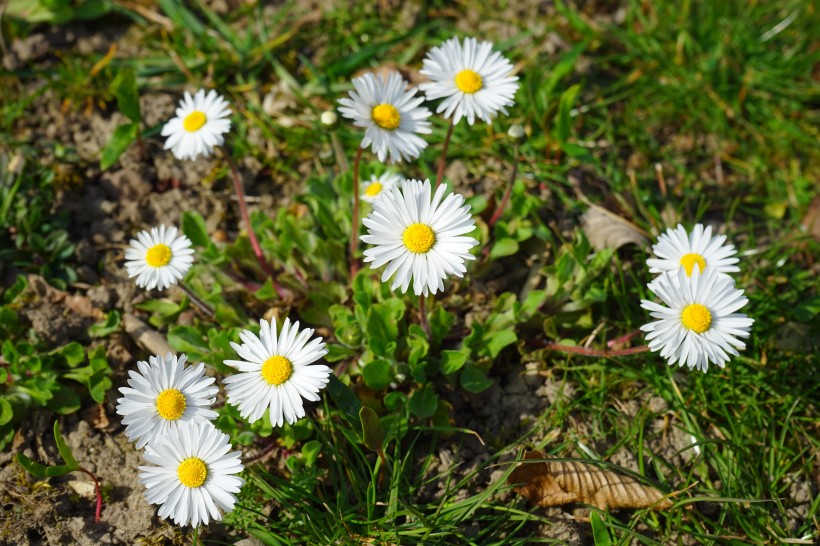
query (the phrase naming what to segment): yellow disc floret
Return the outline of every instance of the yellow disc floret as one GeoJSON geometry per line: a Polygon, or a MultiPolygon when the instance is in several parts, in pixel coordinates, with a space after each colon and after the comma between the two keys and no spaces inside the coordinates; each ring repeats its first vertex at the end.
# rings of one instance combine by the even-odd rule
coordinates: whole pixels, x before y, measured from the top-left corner
{"type": "Polygon", "coordinates": [[[176,389],[166,389],[157,396],[156,403],[157,411],[162,418],[168,420],[178,420],[183,414],[187,405],[186,399],[183,393],[176,389]]]}
{"type": "Polygon", "coordinates": [[[698,334],[702,334],[710,328],[712,320],[711,312],[704,305],[698,304],[690,304],[684,308],[681,316],[681,320],[684,326],[690,330],[698,334]]]}
{"type": "Polygon", "coordinates": [[[204,461],[196,457],[191,457],[181,462],[178,467],[178,478],[182,484],[190,488],[196,488],[201,486],[205,483],[208,473],[207,466],[204,461]]]}
{"type": "Polygon", "coordinates": [[[380,182],[376,181],[370,184],[365,190],[365,194],[370,197],[374,197],[378,195],[382,190],[383,186],[380,182]]]}
{"type": "Polygon", "coordinates": [[[290,360],[283,356],[275,355],[266,360],[262,365],[261,374],[268,384],[273,385],[280,385],[286,382],[291,376],[293,372],[293,366],[290,360]]]}
{"type": "Polygon", "coordinates": [[[693,271],[694,265],[697,264],[701,273],[703,273],[706,267],[706,263],[704,259],[700,254],[691,253],[685,255],[681,258],[680,263],[685,269],[687,276],[691,276],[693,271]]]}
{"type": "Polygon", "coordinates": [[[403,234],[402,238],[405,245],[412,253],[426,253],[434,246],[436,239],[433,230],[427,225],[420,223],[415,223],[406,228],[403,234]]]}
{"type": "Polygon", "coordinates": [[[399,111],[391,104],[383,103],[374,107],[371,114],[373,121],[380,127],[387,130],[394,130],[399,126],[401,118],[399,111]]]}
{"type": "Polygon", "coordinates": [[[470,69],[464,69],[455,76],[455,83],[459,90],[465,93],[472,94],[480,90],[483,86],[483,81],[480,75],[476,72],[470,69]]]}
{"type": "Polygon", "coordinates": [[[186,131],[191,132],[195,132],[202,128],[207,121],[207,117],[203,112],[199,111],[195,111],[186,116],[183,122],[183,126],[186,131]]]}
{"type": "Polygon", "coordinates": [[[173,254],[169,246],[162,243],[160,243],[148,249],[145,257],[146,263],[150,266],[155,268],[167,266],[171,261],[173,254]]]}

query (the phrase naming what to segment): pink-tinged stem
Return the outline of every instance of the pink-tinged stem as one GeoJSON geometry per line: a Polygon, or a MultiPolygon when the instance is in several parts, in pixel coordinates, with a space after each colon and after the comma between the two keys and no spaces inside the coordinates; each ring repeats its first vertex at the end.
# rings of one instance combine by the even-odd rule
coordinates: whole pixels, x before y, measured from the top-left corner
{"type": "Polygon", "coordinates": [[[249,239],[255,255],[258,262],[266,273],[271,279],[273,288],[275,289],[280,298],[285,299],[288,294],[277,282],[275,273],[269,262],[265,258],[251,223],[248,212],[242,182],[239,176],[238,170],[230,154],[226,152],[226,156],[230,167],[240,209],[240,213],[245,223],[249,239]]]}
{"type": "Polygon", "coordinates": [[[607,346],[611,348],[617,345],[624,343],[641,334],[643,332],[640,330],[636,330],[620,337],[614,339],[607,342],[607,346]]]}
{"type": "Polygon", "coordinates": [[[576,346],[572,346],[551,343],[542,345],[544,349],[552,351],[576,354],[584,356],[597,357],[613,357],[634,355],[649,351],[649,347],[645,345],[641,346],[617,350],[599,350],[576,346]]]}
{"type": "Polygon", "coordinates": [[[514,184],[517,177],[519,158],[519,146],[516,141],[513,153],[514,154],[513,167],[510,179],[502,199],[488,223],[488,227],[491,229],[501,216],[508,201],[509,201],[514,184]]]}
{"type": "Polygon", "coordinates": [[[360,163],[363,151],[363,147],[359,147],[355,157],[353,171],[353,190],[354,194],[352,220],[351,240],[349,244],[350,266],[350,276],[351,282],[358,270],[358,261],[356,257],[356,253],[358,246],[359,220],[359,175],[360,163]]]}
{"type": "Polygon", "coordinates": [[[446,158],[450,141],[453,133],[454,127],[453,118],[451,118],[450,124],[448,128],[448,132],[444,141],[442,151],[439,159],[436,179],[435,188],[438,188],[441,183],[443,176],[444,169],[446,162],[446,158]]]}
{"type": "Polygon", "coordinates": [[[95,523],[99,522],[101,518],[102,502],[103,502],[101,490],[99,483],[95,475],[89,471],[81,467],[77,469],[82,472],[91,477],[94,483],[95,487],[96,500],[95,523]]]}
{"type": "Polygon", "coordinates": [[[431,339],[431,330],[428,319],[427,315],[426,302],[426,297],[423,293],[419,297],[419,317],[421,326],[428,338],[428,340],[431,339]]]}

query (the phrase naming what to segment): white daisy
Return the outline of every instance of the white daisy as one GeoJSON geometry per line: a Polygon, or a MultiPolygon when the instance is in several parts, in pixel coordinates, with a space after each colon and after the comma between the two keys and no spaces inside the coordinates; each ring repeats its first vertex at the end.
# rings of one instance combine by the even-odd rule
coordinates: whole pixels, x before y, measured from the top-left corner
{"type": "Polygon", "coordinates": [[[177,236],[177,227],[160,226],[152,228],[150,232],[146,230],[139,233],[136,239],[130,240],[130,247],[125,252],[125,266],[130,278],[137,277],[136,282],[138,286],[148,289],[156,288],[162,290],[171,286],[183,278],[192,264],[194,251],[190,240],[184,235],[177,236]]]}
{"type": "Polygon", "coordinates": [[[319,401],[318,392],[328,384],[331,369],[325,365],[311,364],[328,353],[320,336],[307,343],[314,332],[313,328],[299,331],[299,322],[292,323],[286,318],[278,335],[275,318],[270,325],[266,320],[260,320],[260,332],[258,336],[247,330],[239,334],[243,345],[230,344],[243,360],[225,360],[226,364],[242,372],[223,379],[229,404],[237,406],[241,416],[253,422],[261,418],[269,407],[271,425],[281,426],[285,420],[290,424],[305,416],[302,398],[312,401],[319,401]]]}
{"type": "Polygon", "coordinates": [[[177,159],[194,159],[201,154],[206,157],[212,153],[214,147],[220,145],[224,142],[223,134],[230,130],[231,122],[228,118],[231,114],[228,102],[214,90],[209,91],[206,96],[204,89],[200,89],[193,97],[187,92],[176,111],[176,116],[166,123],[162,129],[161,136],[168,137],[164,147],[167,151],[169,148],[177,159]]]}
{"type": "Polygon", "coordinates": [[[679,224],[674,230],[670,228],[658,238],[657,244],[653,245],[653,252],[659,259],[647,258],[647,264],[650,268],[650,273],[660,273],[668,271],[674,271],[682,267],[688,276],[692,275],[696,263],[701,272],[713,268],[721,273],[726,274],[739,271],[738,267],[733,264],[739,263],[734,245],[723,245],[726,240],[726,235],[711,236],[712,230],[711,226],[695,225],[691,234],[687,234],[685,228],[679,224]]]}
{"type": "Polygon", "coordinates": [[[385,192],[389,191],[401,181],[404,180],[402,176],[398,174],[389,172],[385,172],[380,175],[371,175],[370,181],[363,181],[361,184],[361,198],[366,201],[372,203],[381,195],[385,192]]]}
{"type": "Polygon", "coordinates": [[[431,134],[431,124],[427,119],[432,114],[426,107],[420,106],[424,101],[424,97],[415,97],[416,89],[407,90],[408,83],[396,72],[392,72],[385,78],[382,74],[377,77],[370,73],[352,80],[354,89],[349,92],[350,98],[343,98],[339,100],[342,115],[354,121],[354,125],[365,128],[365,135],[361,144],[362,149],[372,144],[372,150],[383,163],[389,154],[391,162],[416,159],[428,144],[418,134],[431,134]]]}
{"type": "Polygon", "coordinates": [[[506,107],[514,104],[514,96],[518,88],[517,77],[512,75],[513,65],[499,53],[492,50],[493,46],[490,42],[479,42],[474,38],[466,38],[462,44],[458,38],[452,38],[443,44],[430,50],[423,62],[423,68],[420,73],[429,77],[432,81],[419,86],[425,93],[428,100],[444,99],[435,111],[447,118],[453,115],[453,123],[457,124],[464,116],[471,126],[477,118],[489,123],[499,110],[506,114],[506,107]]]}
{"type": "Polygon", "coordinates": [[[164,359],[161,355],[151,356],[148,362],[138,361],[139,373],[133,370],[129,371],[128,387],[123,387],[118,390],[125,396],[117,400],[116,413],[124,417],[122,422],[126,427],[125,433],[130,441],[136,441],[136,448],[140,449],[157,437],[168,433],[175,434],[181,423],[214,420],[218,414],[209,408],[214,402],[219,387],[213,386],[216,378],[204,376],[204,364],[184,367],[187,357],[184,353],[178,357],[169,352],[164,359]]]}
{"type": "Polygon", "coordinates": [[[659,297],[667,307],[643,299],[640,306],[650,311],[650,315],[658,320],[642,326],[651,351],[660,351],[660,355],[668,360],[668,364],[688,365],[690,369],[696,368],[706,372],[710,361],[722,368],[732,355],[738,355],[738,349],[745,349],[745,344],[737,337],[748,337],[750,328],[754,321],[746,315],[738,312],[748,301],[743,291],[735,288],[732,278],[720,273],[717,268],[709,268],[702,274],[696,268],[689,277],[682,267],[676,271],[664,273],[649,284],[648,288],[659,297]]]}
{"type": "Polygon", "coordinates": [[[208,523],[210,519],[221,520],[223,511],[228,512],[233,510],[237,495],[245,481],[236,475],[244,469],[239,452],[232,452],[228,435],[217,430],[210,422],[200,423],[182,423],[175,434],[166,433],[147,446],[144,456],[146,462],[156,466],[139,466],[139,480],[146,488],[145,496],[148,503],[161,505],[157,514],[163,519],[170,517],[176,525],[183,526],[190,523],[193,527],[208,523]]]}
{"type": "Polygon", "coordinates": [[[479,243],[475,238],[463,236],[474,229],[475,221],[469,213],[470,206],[465,204],[462,195],[450,194],[445,197],[446,185],[439,186],[431,200],[432,187],[430,181],[405,180],[400,189],[393,188],[374,203],[373,212],[362,221],[368,229],[368,234],[361,237],[362,242],[375,245],[364,252],[364,262],[371,262],[371,268],[377,268],[388,263],[380,279],[385,282],[396,273],[391,289],[401,287],[402,292],[406,292],[412,279],[414,293],[418,295],[432,293],[443,290],[443,279],[450,275],[461,277],[467,271],[463,261],[475,259],[469,250],[479,243]]]}

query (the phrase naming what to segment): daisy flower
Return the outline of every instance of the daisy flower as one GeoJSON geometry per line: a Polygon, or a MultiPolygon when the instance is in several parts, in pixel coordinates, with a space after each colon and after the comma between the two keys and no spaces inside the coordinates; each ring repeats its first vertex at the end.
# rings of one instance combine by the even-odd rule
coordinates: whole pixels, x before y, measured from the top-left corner
{"type": "Polygon", "coordinates": [[[701,273],[712,268],[724,274],[738,272],[739,268],[735,265],[739,260],[735,257],[736,251],[732,244],[724,245],[726,238],[725,234],[712,237],[712,226],[695,225],[691,234],[687,234],[685,228],[679,224],[674,230],[670,228],[658,238],[657,244],[653,245],[653,251],[658,259],[649,258],[646,263],[650,268],[650,273],[660,273],[668,271],[674,271],[682,267],[685,271],[687,276],[691,276],[696,263],[701,273]]]}
{"type": "Polygon", "coordinates": [[[307,343],[314,332],[313,328],[299,331],[299,322],[292,323],[286,317],[277,336],[276,319],[269,323],[260,319],[260,332],[258,336],[247,330],[240,333],[241,345],[231,342],[233,348],[243,360],[225,360],[226,364],[242,372],[223,379],[228,403],[238,407],[241,416],[253,422],[261,418],[266,410],[270,409],[270,420],[273,426],[282,426],[285,420],[290,424],[305,416],[302,398],[312,401],[319,401],[318,392],[327,385],[331,371],[328,366],[311,364],[328,353],[320,336],[307,343]]]}
{"type": "Polygon", "coordinates": [[[354,125],[365,128],[365,135],[361,144],[362,149],[372,145],[372,150],[383,163],[389,154],[391,162],[399,162],[404,159],[410,160],[417,158],[427,145],[427,142],[417,135],[431,133],[431,125],[427,118],[432,114],[426,107],[420,106],[424,101],[424,97],[415,97],[416,89],[407,90],[407,84],[398,72],[392,72],[385,78],[382,74],[377,77],[371,73],[351,80],[355,89],[349,92],[350,98],[343,98],[339,100],[342,115],[354,121],[354,125]]]}
{"type": "Polygon", "coordinates": [[[363,181],[361,184],[361,196],[363,200],[372,203],[384,192],[389,191],[401,181],[404,180],[402,176],[398,174],[389,172],[385,172],[380,175],[371,175],[370,181],[363,181]]]}
{"type": "Polygon", "coordinates": [[[155,288],[162,290],[171,286],[183,278],[193,263],[193,256],[194,252],[191,241],[184,235],[177,236],[177,228],[161,225],[153,228],[149,231],[145,230],[139,233],[136,239],[130,240],[130,246],[125,252],[125,266],[130,278],[137,277],[136,282],[138,286],[149,290],[155,288]]]}
{"type": "Polygon", "coordinates": [[[204,376],[204,364],[185,367],[187,357],[184,353],[178,357],[169,352],[164,359],[161,355],[151,356],[148,363],[143,361],[138,362],[139,373],[133,370],[129,371],[128,387],[123,387],[118,390],[125,396],[117,400],[116,413],[124,417],[122,422],[126,427],[125,433],[130,441],[136,441],[136,448],[140,449],[157,437],[170,433],[175,434],[181,424],[188,422],[205,422],[215,419],[218,414],[209,408],[214,402],[219,387],[212,386],[216,378],[204,376]]]}
{"type": "Polygon", "coordinates": [[[144,456],[145,461],[153,466],[139,466],[139,480],[146,488],[145,496],[148,503],[160,505],[158,515],[163,519],[170,517],[176,525],[183,526],[190,523],[193,527],[208,523],[210,519],[221,520],[223,511],[227,512],[233,510],[237,494],[244,483],[242,478],[235,476],[244,469],[239,452],[232,452],[228,435],[218,431],[210,422],[200,423],[182,423],[176,433],[165,433],[147,446],[144,456]]]}
{"type": "Polygon", "coordinates": [[[228,102],[214,90],[209,91],[206,96],[205,90],[200,89],[193,97],[187,92],[176,111],[176,116],[164,125],[160,135],[168,137],[164,147],[167,151],[169,148],[177,159],[194,159],[201,154],[206,157],[210,155],[214,147],[220,145],[224,142],[223,134],[230,130],[230,111],[228,102]]]}
{"type": "Polygon", "coordinates": [[[646,338],[652,351],[660,351],[660,355],[668,360],[668,364],[688,365],[690,369],[696,368],[706,372],[710,361],[722,368],[732,355],[738,355],[738,349],[745,349],[745,344],[737,337],[748,337],[750,328],[754,321],[746,315],[738,312],[748,301],[743,291],[735,288],[732,278],[720,273],[717,268],[707,268],[703,274],[696,268],[690,277],[682,267],[675,271],[662,274],[648,285],[649,289],[661,299],[665,306],[643,300],[640,305],[649,311],[651,316],[659,320],[643,325],[640,329],[647,333],[646,338]]]}
{"type": "Polygon", "coordinates": [[[451,193],[445,197],[446,185],[439,186],[431,200],[432,189],[430,181],[405,180],[400,189],[393,188],[374,203],[374,210],[363,222],[369,233],[360,238],[364,242],[375,246],[364,251],[364,262],[370,262],[373,269],[388,263],[380,279],[385,282],[395,274],[391,289],[401,287],[401,292],[406,292],[412,279],[414,293],[418,295],[432,293],[443,290],[443,279],[450,275],[462,277],[466,270],[464,261],[475,259],[469,250],[479,243],[475,238],[463,236],[474,229],[475,222],[469,213],[470,206],[464,204],[463,196],[451,193]]]}
{"type": "Polygon", "coordinates": [[[471,126],[477,118],[489,122],[500,111],[506,114],[506,107],[514,104],[513,98],[518,88],[517,77],[512,75],[513,65],[499,53],[492,51],[493,45],[489,42],[477,42],[475,38],[466,38],[462,44],[458,38],[452,38],[443,44],[430,50],[424,60],[420,73],[429,77],[433,81],[419,85],[429,100],[444,98],[436,111],[448,119],[452,114],[455,125],[465,116],[471,126]]]}

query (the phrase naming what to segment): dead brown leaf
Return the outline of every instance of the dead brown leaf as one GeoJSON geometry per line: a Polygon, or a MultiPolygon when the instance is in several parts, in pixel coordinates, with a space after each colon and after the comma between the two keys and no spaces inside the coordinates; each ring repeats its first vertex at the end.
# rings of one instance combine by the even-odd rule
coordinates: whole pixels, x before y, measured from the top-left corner
{"type": "Polygon", "coordinates": [[[608,248],[615,250],[626,244],[632,243],[642,245],[647,238],[643,231],[632,223],[604,208],[590,203],[590,207],[581,217],[582,228],[593,247],[597,250],[602,250],[608,248]]]}
{"type": "MultiPolygon", "coordinates": [[[[516,487],[516,491],[525,496],[533,503],[545,507],[574,503],[587,503],[600,509],[639,508],[666,509],[673,505],[658,489],[643,484],[631,477],[598,467],[592,464],[576,461],[547,461],[535,463],[522,463],[510,474],[508,481],[513,484],[524,484],[516,487]]],[[[543,459],[543,454],[539,451],[533,451],[524,455],[524,460],[543,459]]]]}

